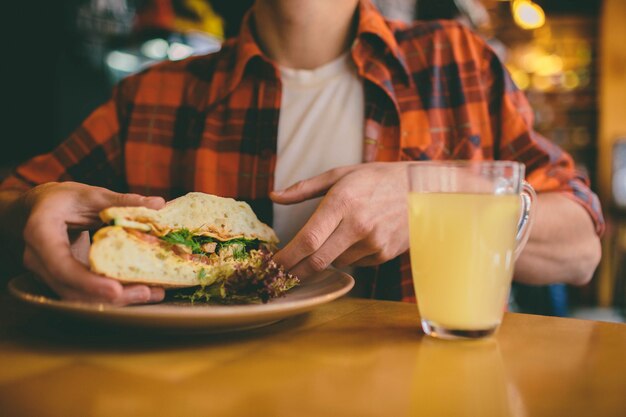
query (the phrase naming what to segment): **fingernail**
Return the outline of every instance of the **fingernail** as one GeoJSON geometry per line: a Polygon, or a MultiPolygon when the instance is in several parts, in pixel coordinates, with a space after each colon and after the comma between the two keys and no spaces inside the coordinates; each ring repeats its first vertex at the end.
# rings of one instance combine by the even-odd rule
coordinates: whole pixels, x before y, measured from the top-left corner
{"type": "Polygon", "coordinates": [[[152,303],[156,303],[161,301],[163,300],[165,295],[165,291],[161,288],[150,288],[150,296],[148,302],[152,303]]]}
{"type": "Polygon", "coordinates": [[[148,205],[156,207],[160,207],[165,204],[165,200],[162,197],[158,196],[147,196],[149,197],[144,197],[145,204],[148,205]]]}
{"type": "Polygon", "coordinates": [[[274,189],[273,194],[278,195],[282,195],[284,192],[284,190],[275,190],[274,189]]]}

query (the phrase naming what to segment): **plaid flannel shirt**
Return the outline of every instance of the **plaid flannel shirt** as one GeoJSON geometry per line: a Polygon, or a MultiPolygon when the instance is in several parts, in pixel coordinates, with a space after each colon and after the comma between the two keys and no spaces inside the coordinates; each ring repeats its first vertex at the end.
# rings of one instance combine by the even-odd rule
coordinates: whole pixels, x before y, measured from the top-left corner
{"type": "MultiPolygon", "coordinates": [[[[267,195],[273,188],[277,133],[281,101],[281,82],[278,68],[262,52],[253,34],[253,21],[248,13],[238,37],[227,41],[218,53],[179,61],[162,63],[122,81],[114,90],[110,100],[92,113],[70,137],[50,153],[36,157],[19,166],[2,184],[3,189],[26,189],[45,182],[71,180],[121,191],[174,198],[190,191],[200,191],[248,201],[263,221],[272,224],[272,203],[267,195]]],[[[368,0],[359,3],[357,34],[351,49],[351,55],[364,82],[365,106],[363,162],[421,160],[518,160],[527,166],[527,179],[538,192],[555,191],[565,192],[589,212],[600,234],[604,224],[598,199],[589,189],[588,180],[576,172],[570,156],[534,131],[532,110],[492,50],[477,36],[459,24],[447,21],[417,22],[409,25],[385,20],[368,0]]],[[[407,253],[377,268],[362,271],[368,278],[372,297],[415,301],[407,253]]]]}

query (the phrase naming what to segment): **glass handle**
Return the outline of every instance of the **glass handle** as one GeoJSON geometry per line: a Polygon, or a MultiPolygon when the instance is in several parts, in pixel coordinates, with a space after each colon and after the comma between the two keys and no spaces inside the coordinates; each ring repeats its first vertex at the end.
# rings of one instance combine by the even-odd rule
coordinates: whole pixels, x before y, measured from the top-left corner
{"type": "Polygon", "coordinates": [[[535,205],[537,196],[532,186],[527,182],[523,180],[522,189],[520,196],[522,203],[522,208],[517,230],[516,239],[515,259],[517,259],[525,246],[528,240],[534,219],[535,215],[535,205]]]}

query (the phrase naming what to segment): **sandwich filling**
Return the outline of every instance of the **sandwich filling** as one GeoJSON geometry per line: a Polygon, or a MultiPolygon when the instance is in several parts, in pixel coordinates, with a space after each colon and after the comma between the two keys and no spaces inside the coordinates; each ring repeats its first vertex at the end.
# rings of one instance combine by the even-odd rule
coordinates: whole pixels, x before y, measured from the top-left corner
{"type": "Polygon", "coordinates": [[[275,263],[272,259],[274,245],[255,239],[248,239],[241,237],[222,241],[210,236],[195,235],[187,229],[172,231],[161,237],[140,230],[136,227],[124,227],[125,231],[136,238],[152,245],[157,245],[161,248],[174,254],[182,260],[202,264],[198,269],[197,278],[199,288],[178,290],[174,297],[194,302],[239,303],[265,303],[274,298],[282,296],[290,289],[299,284],[299,279],[285,271],[283,267],[275,263]]]}

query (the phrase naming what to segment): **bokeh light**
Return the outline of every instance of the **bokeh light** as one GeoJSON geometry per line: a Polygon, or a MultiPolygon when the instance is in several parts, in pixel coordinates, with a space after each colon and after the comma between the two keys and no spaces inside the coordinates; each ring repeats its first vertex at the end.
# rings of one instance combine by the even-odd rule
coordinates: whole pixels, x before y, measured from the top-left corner
{"type": "Polygon", "coordinates": [[[539,5],[529,0],[512,0],[512,8],[514,20],[518,26],[524,29],[530,30],[542,27],[545,23],[545,12],[539,5]]]}

